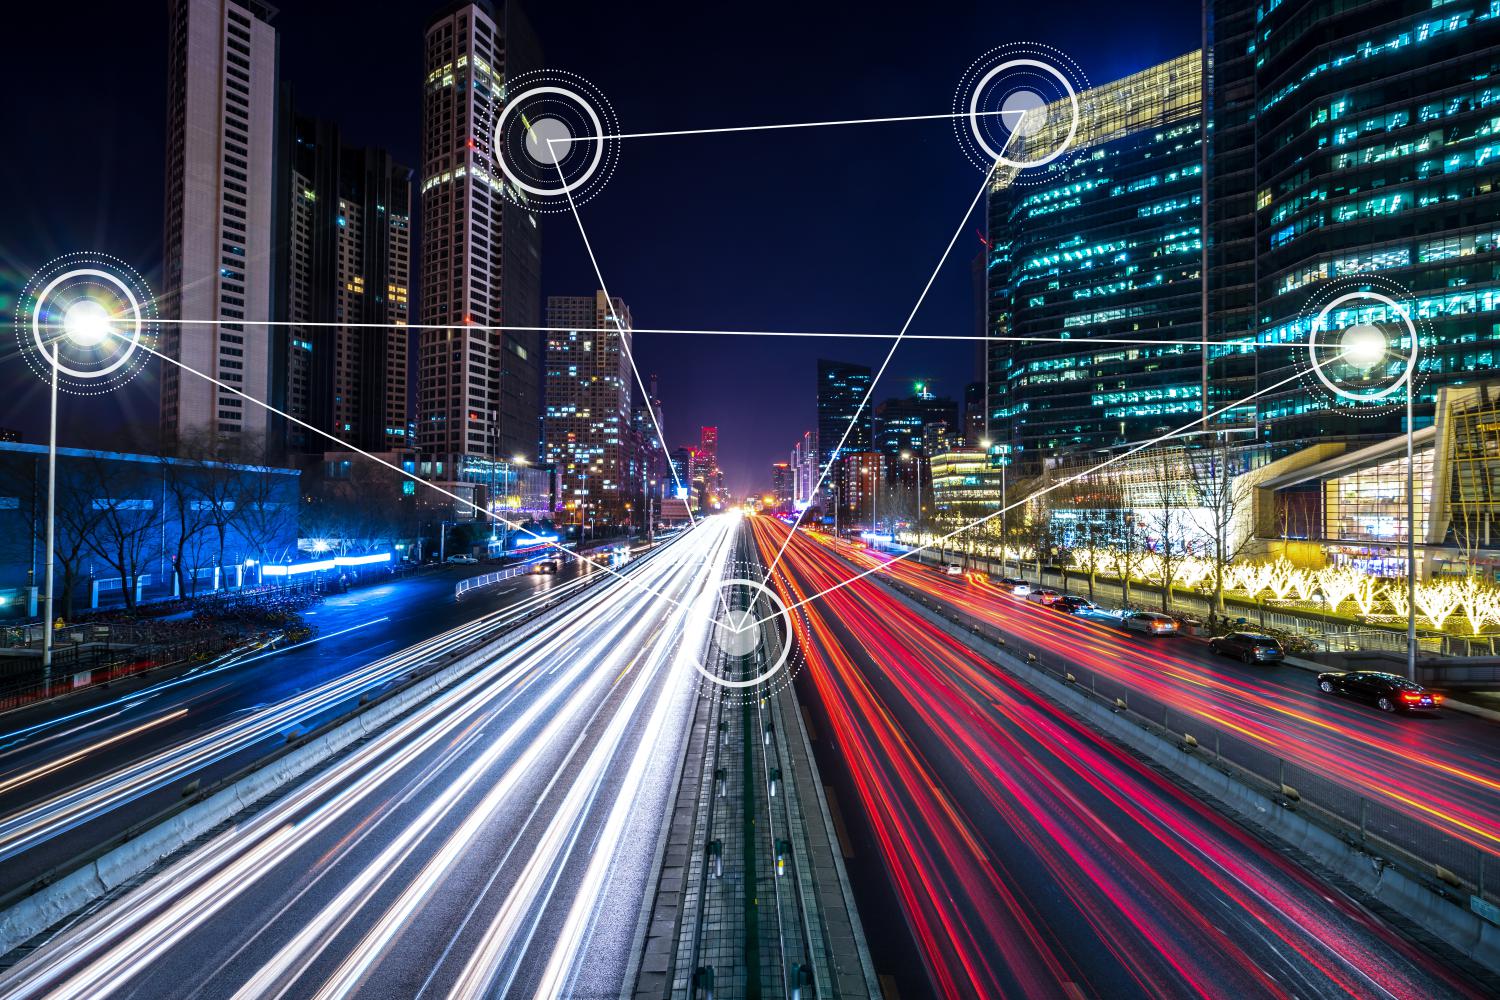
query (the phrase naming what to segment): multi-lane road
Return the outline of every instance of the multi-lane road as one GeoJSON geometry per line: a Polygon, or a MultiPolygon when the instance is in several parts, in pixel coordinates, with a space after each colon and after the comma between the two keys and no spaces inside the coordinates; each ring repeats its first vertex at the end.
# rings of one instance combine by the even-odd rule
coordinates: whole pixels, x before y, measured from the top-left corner
{"type": "Polygon", "coordinates": [[[1084,678],[1110,682],[1126,697],[1145,696],[1185,718],[1232,733],[1245,748],[1297,762],[1307,773],[1368,797],[1411,821],[1397,834],[1434,828],[1489,854],[1500,855],[1500,755],[1495,754],[1500,728],[1490,721],[1451,710],[1434,716],[1388,716],[1367,705],[1320,694],[1313,673],[1292,665],[1246,664],[1212,653],[1204,640],[1184,636],[1156,638],[1125,632],[1110,615],[1069,616],[1014,596],[997,584],[980,578],[952,577],[906,559],[840,546],[841,556],[862,567],[882,566],[880,573],[1003,632],[1021,648],[1036,651],[1084,678]]]}
{"type": "Polygon", "coordinates": [[[702,654],[735,524],[720,517],[690,533],[626,573],[578,596],[560,617],[502,645],[493,660],[209,841],[173,860],[166,869],[56,936],[0,978],[2,997],[333,997],[359,992],[377,996],[617,995],[626,975],[631,944],[698,676],[689,658],[702,654]]]}
{"type": "Polygon", "coordinates": [[[476,573],[475,567],[449,567],[332,596],[307,616],[320,630],[309,643],[212,667],[199,667],[126,681],[0,717],[0,895],[24,885],[175,802],[187,782],[207,783],[249,765],[284,745],[289,734],[306,733],[398,683],[443,648],[504,629],[534,606],[578,588],[595,571],[570,559],[558,575],[523,575],[495,587],[472,591],[461,604],[453,599],[455,582],[476,573]]]}
{"type": "MultiPolygon", "coordinates": [[[[913,612],[873,579],[830,590],[851,576],[850,564],[801,532],[787,548],[774,582],[796,614],[806,660],[800,684],[820,732],[820,762],[852,801],[843,806],[858,843],[880,860],[853,868],[878,871],[882,886],[865,888],[865,901],[894,898],[928,974],[886,967],[906,992],[957,997],[1018,995],[1095,996],[1466,996],[1483,992],[1441,957],[1417,948],[1341,892],[1319,882],[1277,850],[1228,820],[1182,786],[1115,746],[913,612]]],[[[753,526],[767,562],[781,544],[786,527],[759,517],[753,526]]]]}

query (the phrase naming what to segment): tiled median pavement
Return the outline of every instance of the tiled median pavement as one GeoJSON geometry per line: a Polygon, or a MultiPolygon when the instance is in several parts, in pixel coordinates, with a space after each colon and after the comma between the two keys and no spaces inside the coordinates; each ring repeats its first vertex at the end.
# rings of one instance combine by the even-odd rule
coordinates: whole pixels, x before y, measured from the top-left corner
{"type": "Polygon", "coordinates": [[[694,991],[699,968],[713,967],[715,1000],[748,1000],[790,997],[792,965],[809,966],[817,996],[867,1000],[881,996],[845,874],[795,694],[790,683],[746,708],[739,693],[716,688],[702,692],[695,707],[686,756],[662,850],[661,866],[644,922],[639,968],[633,992],[637,1000],[685,1000],[706,994],[694,991]],[[775,841],[791,843],[790,861],[780,880],[775,873],[775,841]],[[748,974],[750,914],[755,924],[758,982],[748,974]],[[748,885],[745,846],[747,828],[754,842],[754,886],[748,885]],[[713,839],[722,842],[722,876],[716,876],[707,846],[713,839]],[[769,793],[770,769],[782,772],[775,797],[769,793]],[[745,823],[747,808],[752,812],[752,826],[745,823]]]}

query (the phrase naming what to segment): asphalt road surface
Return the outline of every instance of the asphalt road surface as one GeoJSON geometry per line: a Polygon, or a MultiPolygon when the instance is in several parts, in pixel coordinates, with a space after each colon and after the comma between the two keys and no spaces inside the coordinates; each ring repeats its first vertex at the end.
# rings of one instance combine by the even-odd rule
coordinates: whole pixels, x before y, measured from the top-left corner
{"type": "MultiPolygon", "coordinates": [[[[1315,878],[1279,850],[1233,823],[1178,783],[1128,754],[905,606],[872,579],[831,590],[854,573],[822,543],[800,534],[787,549],[774,583],[797,614],[806,664],[797,684],[812,711],[820,764],[836,786],[857,848],[852,873],[875,873],[881,886],[855,885],[866,923],[887,934],[902,921],[926,972],[889,965],[889,953],[876,953],[877,971],[897,976],[903,996],[1298,997],[1346,996],[1437,997],[1484,995],[1446,956],[1429,953],[1395,932],[1356,901],[1315,878]]],[[[787,529],[765,517],[754,519],[764,559],[774,554],[787,529]]]]}
{"type": "Polygon", "coordinates": [[[176,801],[184,784],[196,780],[202,785],[244,767],[284,745],[289,733],[305,732],[352,709],[362,696],[375,695],[404,678],[453,638],[429,648],[419,645],[457,628],[465,635],[502,629],[518,612],[598,571],[566,559],[559,575],[527,575],[453,599],[455,583],[484,571],[484,566],[446,567],[330,597],[307,614],[319,633],[305,644],[211,668],[197,667],[154,674],[0,716],[0,895],[24,884],[176,801]]]}
{"type": "Polygon", "coordinates": [[[528,995],[619,996],[698,677],[691,661],[704,647],[737,519],[711,518],[619,579],[591,589],[556,623],[445,690],[289,791],[34,951],[0,979],[0,997],[391,997],[528,995]]]}

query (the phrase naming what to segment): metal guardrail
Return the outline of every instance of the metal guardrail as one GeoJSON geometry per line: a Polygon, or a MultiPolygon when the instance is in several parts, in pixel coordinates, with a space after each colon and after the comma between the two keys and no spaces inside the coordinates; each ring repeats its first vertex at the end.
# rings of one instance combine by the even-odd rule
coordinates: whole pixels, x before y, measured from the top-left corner
{"type": "Polygon", "coordinates": [[[1331,831],[1351,845],[1380,856],[1445,887],[1445,895],[1460,893],[1469,897],[1458,904],[1475,910],[1500,904],[1500,856],[1351,787],[1197,715],[1156,699],[1121,681],[1059,660],[1054,652],[1022,642],[900,582],[887,579],[880,582],[975,635],[1023,658],[1032,666],[1090,696],[1117,712],[1164,736],[1190,748],[1216,766],[1331,831]]]}

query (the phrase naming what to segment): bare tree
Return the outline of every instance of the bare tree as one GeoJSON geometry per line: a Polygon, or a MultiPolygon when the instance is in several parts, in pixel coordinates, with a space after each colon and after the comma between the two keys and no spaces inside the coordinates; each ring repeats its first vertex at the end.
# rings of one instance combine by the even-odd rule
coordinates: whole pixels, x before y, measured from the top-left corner
{"type": "Polygon", "coordinates": [[[178,584],[178,593],[184,596],[195,596],[200,561],[204,550],[205,530],[208,525],[199,485],[192,467],[187,464],[163,459],[162,464],[164,510],[161,517],[175,526],[168,552],[178,584]]]}
{"type": "Polygon", "coordinates": [[[1226,614],[1224,598],[1227,566],[1241,555],[1248,542],[1251,533],[1240,528],[1247,506],[1246,489],[1237,477],[1235,463],[1229,450],[1226,437],[1221,435],[1218,446],[1198,454],[1188,465],[1192,494],[1197,505],[1206,512],[1213,557],[1213,612],[1217,617],[1226,614]]]}
{"type": "MultiPolygon", "coordinates": [[[[295,539],[298,520],[297,494],[295,488],[289,487],[287,473],[261,466],[251,466],[241,472],[236,502],[239,529],[247,550],[260,568],[268,562],[278,562],[292,554],[283,547],[277,545],[278,540],[291,536],[295,539]]],[[[257,580],[261,579],[262,573],[258,571],[257,580]]]]}
{"type": "MultiPolygon", "coordinates": [[[[99,515],[77,463],[66,459],[60,459],[57,472],[54,512],[54,559],[58,571],[54,596],[55,607],[45,610],[54,617],[72,618],[75,592],[83,576],[84,561],[91,551],[89,543],[99,515]]],[[[39,568],[44,575],[46,569],[44,552],[46,487],[44,460],[6,465],[4,490],[17,496],[33,496],[34,516],[29,519],[31,548],[34,552],[42,553],[39,568]]]]}
{"type": "Polygon", "coordinates": [[[133,613],[136,608],[135,589],[145,569],[158,552],[162,512],[156,495],[161,485],[158,477],[147,471],[153,467],[137,463],[114,463],[115,468],[110,469],[104,456],[93,455],[83,463],[83,480],[92,496],[98,515],[96,530],[91,534],[90,548],[107,564],[119,573],[126,611],[133,613]]]}
{"type": "Polygon", "coordinates": [[[1182,535],[1185,512],[1181,490],[1182,454],[1178,449],[1160,446],[1153,451],[1149,467],[1151,480],[1150,488],[1155,502],[1149,523],[1157,536],[1159,576],[1162,612],[1169,612],[1174,594],[1174,565],[1181,552],[1180,539],[1182,535]]]}

